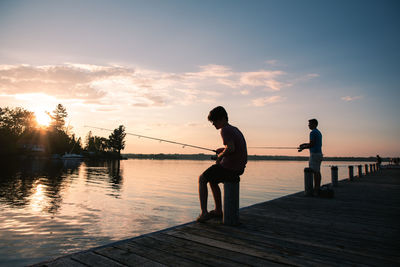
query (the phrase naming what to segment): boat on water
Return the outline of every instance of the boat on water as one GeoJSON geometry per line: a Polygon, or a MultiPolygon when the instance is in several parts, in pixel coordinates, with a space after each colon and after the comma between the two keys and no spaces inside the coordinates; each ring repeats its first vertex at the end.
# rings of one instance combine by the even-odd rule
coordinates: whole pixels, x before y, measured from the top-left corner
{"type": "Polygon", "coordinates": [[[78,154],[70,153],[65,153],[62,157],[61,155],[61,159],[73,159],[75,160],[84,159],[84,156],[78,154]]]}

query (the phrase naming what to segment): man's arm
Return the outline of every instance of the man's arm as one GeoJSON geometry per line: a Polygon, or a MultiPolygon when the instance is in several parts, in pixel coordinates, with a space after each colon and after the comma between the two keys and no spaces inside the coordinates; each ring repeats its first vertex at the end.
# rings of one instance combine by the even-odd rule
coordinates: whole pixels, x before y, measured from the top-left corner
{"type": "Polygon", "coordinates": [[[310,142],[308,143],[304,143],[299,146],[298,152],[301,152],[302,150],[312,148],[315,144],[315,140],[314,142],[313,138],[310,137],[310,142]]]}

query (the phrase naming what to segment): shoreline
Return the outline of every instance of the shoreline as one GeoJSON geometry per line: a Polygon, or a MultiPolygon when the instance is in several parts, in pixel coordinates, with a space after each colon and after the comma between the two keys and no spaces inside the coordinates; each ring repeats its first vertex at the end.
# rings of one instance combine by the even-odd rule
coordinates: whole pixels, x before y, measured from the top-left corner
{"type": "MultiPolygon", "coordinates": [[[[163,160],[210,160],[213,155],[209,154],[165,154],[161,153],[155,154],[134,154],[128,153],[126,154],[122,154],[123,157],[129,159],[140,159],[163,160]]],[[[265,155],[249,155],[248,158],[249,161],[308,161],[310,157],[306,156],[287,156],[265,155]]],[[[351,161],[372,162],[376,162],[376,157],[324,157],[324,161],[351,161]]],[[[382,158],[383,162],[388,162],[390,158],[382,158]]]]}
{"type": "MultiPolygon", "coordinates": [[[[153,160],[189,160],[206,161],[210,161],[213,155],[207,154],[166,154],[162,153],[154,154],[133,154],[129,153],[127,154],[121,154],[121,158],[110,157],[92,156],[80,158],[79,160],[84,161],[105,161],[126,160],[130,159],[153,160]]],[[[248,161],[308,161],[310,157],[306,156],[287,156],[265,155],[248,155],[248,161]]],[[[18,159],[19,160],[51,160],[55,161],[70,160],[76,160],[74,159],[68,159],[52,158],[51,156],[39,155],[1,155],[0,158],[5,161],[18,159]]],[[[324,157],[323,161],[352,162],[376,162],[376,157],[330,157],[326,156],[328,157],[324,157]]],[[[389,162],[391,158],[382,158],[382,162],[389,162]]]]}

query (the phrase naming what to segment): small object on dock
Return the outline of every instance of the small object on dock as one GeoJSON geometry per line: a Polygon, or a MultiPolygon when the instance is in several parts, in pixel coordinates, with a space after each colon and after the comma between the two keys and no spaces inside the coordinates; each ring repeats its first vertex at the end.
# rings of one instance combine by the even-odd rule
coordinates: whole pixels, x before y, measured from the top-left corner
{"type": "Polygon", "coordinates": [[[328,184],[329,185],[324,185],[320,188],[319,192],[318,197],[323,198],[333,198],[334,196],[334,191],[332,187],[332,185],[328,184]]]}

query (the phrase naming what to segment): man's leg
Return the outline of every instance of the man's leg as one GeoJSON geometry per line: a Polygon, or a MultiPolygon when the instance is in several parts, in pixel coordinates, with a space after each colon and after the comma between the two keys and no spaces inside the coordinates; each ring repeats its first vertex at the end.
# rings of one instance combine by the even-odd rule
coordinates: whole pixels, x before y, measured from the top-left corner
{"type": "Polygon", "coordinates": [[[201,214],[203,215],[207,214],[207,207],[208,193],[207,182],[206,178],[202,175],[200,175],[199,180],[199,197],[201,210],[201,214]]]}
{"type": "Polygon", "coordinates": [[[222,208],[221,191],[219,185],[216,183],[211,183],[210,181],[210,186],[212,190],[213,195],[215,204],[215,213],[218,214],[222,214],[222,208]]]}
{"type": "Polygon", "coordinates": [[[321,174],[318,170],[318,172],[314,172],[314,192],[317,196],[319,193],[321,181],[321,174]]]}

